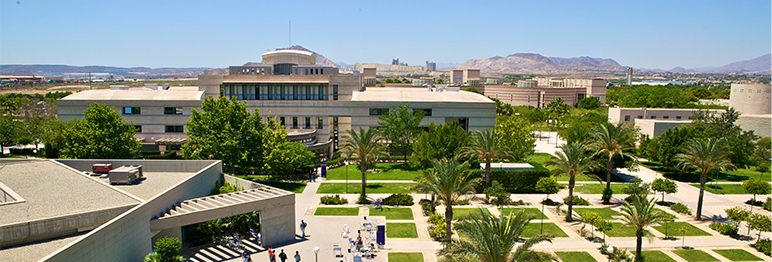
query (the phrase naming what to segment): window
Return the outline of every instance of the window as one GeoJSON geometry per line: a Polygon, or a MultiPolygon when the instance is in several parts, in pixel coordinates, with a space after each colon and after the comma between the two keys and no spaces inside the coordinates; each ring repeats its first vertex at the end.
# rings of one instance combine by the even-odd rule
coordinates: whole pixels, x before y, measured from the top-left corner
{"type": "Polygon", "coordinates": [[[338,117],[333,117],[333,136],[334,140],[333,142],[334,146],[333,147],[335,151],[337,151],[339,143],[338,145],[339,139],[338,141],[339,136],[338,129],[338,117]]]}
{"type": "Polygon", "coordinates": [[[643,116],[642,115],[638,115],[637,118],[639,119],[643,119],[643,116]]]}
{"type": "Polygon", "coordinates": [[[180,133],[184,132],[184,126],[180,125],[169,125],[165,126],[165,132],[168,133],[180,133]]]}
{"type": "Polygon", "coordinates": [[[663,119],[669,119],[669,116],[663,116],[663,119]]]}
{"type": "Polygon", "coordinates": [[[311,100],[311,87],[309,86],[305,86],[305,100],[311,100]]]}
{"type": "Polygon", "coordinates": [[[273,96],[274,86],[270,86],[269,84],[268,89],[268,100],[273,100],[273,96]]]}
{"type": "Polygon", "coordinates": [[[682,119],[682,117],[680,116],[676,116],[677,121],[678,120],[682,119]]]}
{"type": "Polygon", "coordinates": [[[309,74],[309,70],[307,69],[305,69],[305,75],[308,75],[309,74]]]}
{"type": "Polygon", "coordinates": [[[320,69],[320,74],[322,74],[323,76],[324,72],[323,69],[320,69]]]}
{"type": "Polygon", "coordinates": [[[294,86],[293,87],[293,100],[299,100],[299,96],[300,88],[296,85],[294,86]]]}
{"type": "Polygon", "coordinates": [[[140,107],[124,107],[123,110],[123,114],[126,115],[137,115],[141,114],[141,110],[140,107]]]}
{"type": "Polygon", "coordinates": [[[412,109],[414,110],[414,114],[415,114],[420,111],[424,112],[424,116],[432,116],[432,109],[412,109]]]}
{"type": "Polygon", "coordinates": [[[310,129],[311,127],[311,117],[305,117],[305,129],[310,129]]]}
{"type": "Polygon", "coordinates": [[[285,92],[285,86],[281,86],[279,87],[280,89],[280,98],[281,100],[285,100],[286,99],[285,92]]]}
{"type": "Polygon", "coordinates": [[[655,119],[658,117],[654,116],[650,116],[650,119],[655,119]]]}
{"type": "Polygon", "coordinates": [[[625,114],[624,121],[630,121],[630,115],[626,115],[625,114]]]}
{"type": "Polygon", "coordinates": [[[370,108],[369,111],[369,115],[388,115],[389,109],[387,108],[370,108]]]}
{"type": "Polygon", "coordinates": [[[133,127],[135,128],[137,134],[138,133],[142,133],[142,126],[140,125],[134,125],[133,127]]]}
{"type": "Polygon", "coordinates": [[[324,86],[320,85],[318,87],[318,99],[321,100],[326,100],[325,97],[324,86]]]}
{"type": "Polygon", "coordinates": [[[338,100],[338,85],[333,85],[333,100],[338,100]]]}
{"type": "Polygon", "coordinates": [[[282,126],[283,128],[285,125],[285,117],[280,117],[280,123],[282,126]]]}
{"type": "Polygon", "coordinates": [[[298,117],[292,117],[292,127],[293,129],[297,129],[298,127],[298,117]]]}
{"type": "Polygon", "coordinates": [[[322,117],[318,117],[317,124],[317,129],[323,129],[323,119],[322,117]]]}
{"type": "Polygon", "coordinates": [[[182,115],[183,113],[183,111],[181,107],[165,107],[164,110],[164,114],[167,115],[182,115]]]}

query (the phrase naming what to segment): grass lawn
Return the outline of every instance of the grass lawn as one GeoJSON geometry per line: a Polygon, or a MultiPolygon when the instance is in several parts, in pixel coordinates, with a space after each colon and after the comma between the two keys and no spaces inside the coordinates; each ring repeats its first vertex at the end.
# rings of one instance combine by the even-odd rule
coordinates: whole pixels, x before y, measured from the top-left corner
{"type": "Polygon", "coordinates": [[[316,216],[358,216],[359,210],[359,208],[348,208],[328,207],[317,207],[317,208],[314,214],[316,216]]]}
{"type": "Polygon", "coordinates": [[[574,262],[597,262],[597,260],[591,256],[588,252],[580,251],[578,252],[555,252],[555,253],[562,261],[569,262],[567,261],[574,262]]]}
{"type": "MultiPolygon", "coordinates": [[[[680,236],[684,236],[684,233],[681,233],[680,228],[684,227],[684,226],[688,227],[688,231],[686,231],[685,236],[711,236],[711,234],[704,231],[698,228],[687,222],[667,222],[667,235],[670,236],[676,237],[680,236]]],[[[665,234],[665,225],[659,225],[657,226],[653,226],[654,229],[664,234],[665,234]]]]}
{"type": "Polygon", "coordinates": [[[635,230],[633,227],[625,226],[623,223],[619,222],[613,222],[613,229],[605,234],[609,237],[635,237],[635,230]]]}
{"type": "MultiPolygon", "coordinates": [[[[368,180],[414,180],[421,176],[422,172],[421,169],[415,168],[417,169],[405,168],[403,167],[404,163],[376,163],[376,169],[381,170],[381,172],[375,173],[367,173],[366,175],[368,180]]],[[[346,168],[348,168],[348,179],[356,181],[357,180],[361,181],[361,173],[358,165],[351,164],[349,165],[327,170],[327,180],[346,180],[346,168]]]]}
{"type": "MultiPolygon", "coordinates": [[[[742,184],[718,184],[718,187],[717,194],[747,194],[743,189],[742,184]]],[[[710,183],[706,183],[705,187],[705,191],[707,191],[711,193],[716,192],[715,187],[716,187],[714,184],[710,183]]],[[[689,184],[699,189],[700,185],[701,184],[689,184]]]]}
{"type": "MultiPolygon", "coordinates": [[[[772,181],[772,177],[769,171],[764,173],[756,171],[752,168],[745,168],[737,170],[720,172],[718,178],[718,182],[738,182],[750,179],[760,179],[764,181],[772,181]]],[[[663,168],[660,163],[653,161],[641,162],[642,165],[659,172],[671,179],[683,182],[699,182],[699,172],[685,173],[681,174],[680,171],[669,168],[663,168]],[[654,167],[659,167],[658,169],[654,167]]],[[[707,177],[709,182],[716,181],[716,175],[714,171],[713,173],[707,177]]]]}
{"type": "Polygon", "coordinates": [[[716,249],[712,250],[730,260],[735,261],[765,261],[758,257],[747,251],[740,249],[716,249]]]}
{"type": "Polygon", "coordinates": [[[620,216],[621,214],[615,211],[608,208],[573,208],[574,213],[575,212],[581,216],[585,214],[591,212],[595,212],[599,214],[597,215],[600,215],[602,219],[612,219],[614,215],[615,216],[620,216]]]}
{"type": "MultiPolygon", "coordinates": [[[[553,223],[544,223],[543,228],[544,234],[548,234],[557,237],[568,237],[568,235],[563,231],[558,226],[553,223]]],[[[541,223],[533,222],[526,225],[523,230],[521,237],[525,238],[529,238],[537,235],[540,233],[541,223]]]]}
{"type": "Polygon", "coordinates": [[[403,220],[413,220],[412,210],[409,208],[395,208],[384,207],[380,208],[369,208],[369,216],[384,216],[388,219],[403,220]]]}
{"type": "Polygon", "coordinates": [[[418,238],[418,236],[416,228],[415,223],[387,223],[386,228],[387,233],[387,237],[392,238],[418,238]]]}
{"type": "MultiPolygon", "coordinates": [[[[551,171],[558,168],[547,164],[550,159],[555,159],[555,157],[547,153],[535,153],[530,155],[525,158],[525,162],[536,162],[541,164],[545,167],[551,171]]],[[[576,181],[598,181],[596,178],[592,177],[592,174],[576,177],[576,181]]],[[[557,181],[568,181],[570,178],[566,175],[556,176],[557,181]]],[[[612,181],[617,182],[625,182],[616,176],[612,176],[612,181]]],[[[604,174],[601,178],[606,179],[604,174]]],[[[605,174],[604,170],[603,173],[605,174]]]]}
{"type": "Polygon", "coordinates": [[[422,253],[401,253],[389,252],[388,255],[388,262],[424,262],[424,259],[422,253]]]}
{"type": "Polygon", "coordinates": [[[661,209],[657,208],[654,209],[657,210],[665,214],[668,218],[673,220],[677,219],[677,216],[667,212],[661,209]]]}
{"type": "Polygon", "coordinates": [[[676,260],[675,260],[663,252],[661,251],[652,250],[654,251],[642,251],[642,255],[645,259],[646,262],[676,262],[676,260]]]}
{"type": "MultiPolygon", "coordinates": [[[[367,183],[367,193],[409,193],[413,192],[412,188],[417,184],[415,183],[367,183]]],[[[316,193],[319,194],[336,194],[345,193],[346,185],[345,183],[322,183],[316,193]]],[[[348,183],[348,193],[353,194],[357,194],[361,192],[361,183],[348,183]]]]}
{"type": "MultiPolygon", "coordinates": [[[[543,213],[537,208],[498,208],[501,214],[507,216],[511,214],[516,215],[519,211],[523,210],[524,215],[528,216],[529,215],[533,217],[533,219],[539,220],[543,218],[542,217],[543,213]]],[[[546,220],[550,219],[545,215],[544,218],[546,220]]]]}
{"type": "MultiPolygon", "coordinates": [[[[587,194],[602,194],[602,192],[605,188],[605,182],[601,183],[579,184],[575,185],[574,191],[587,194]]],[[[616,183],[612,183],[611,188],[615,195],[623,195],[621,190],[631,184],[629,183],[622,183],[624,184],[616,183]]]]}
{"type": "MultiPolygon", "coordinates": [[[[461,220],[470,217],[470,215],[475,214],[480,215],[479,211],[480,212],[478,208],[460,208],[454,207],[453,210],[453,220],[461,220]]],[[[490,213],[487,209],[483,208],[483,212],[487,213],[485,214],[490,214],[490,213]]],[[[444,215],[444,211],[443,213],[439,213],[439,214],[444,215]]]]}
{"type": "Polygon", "coordinates": [[[260,182],[258,183],[278,188],[295,193],[300,194],[301,194],[307,185],[307,183],[301,182],[260,182]]]}
{"type": "Polygon", "coordinates": [[[701,250],[674,250],[671,252],[673,252],[682,258],[690,262],[713,261],[719,261],[718,259],[705,252],[701,250]]]}

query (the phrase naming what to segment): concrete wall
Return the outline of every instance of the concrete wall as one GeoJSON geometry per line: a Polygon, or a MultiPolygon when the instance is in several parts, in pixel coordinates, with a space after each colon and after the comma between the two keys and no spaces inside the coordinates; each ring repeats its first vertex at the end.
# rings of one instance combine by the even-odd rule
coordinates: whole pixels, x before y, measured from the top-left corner
{"type": "Polygon", "coordinates": [[[772,137],[772,115],[748,115],[742,114],[736,122],[736,124],[746,131],[754,131],[755,134],[764,137],[772,137]]]}
{"type": "MultiPolygon", "coordinates": [[[[210,164],[192,176],[153,198],[135,207],[46,257],[40,261],[140,261],[153,249],[151,241],[153,234],[150,230],[150,220],[154,217],[159,216],[179,201],[209,195],[214,181],[222,179],[222,161],[208,161],[210,164]]],[[[135,163],[155,169],[161,167],[163,160],[151,164],[146,161],[136,161],[135,163]]],[[[192,165],[202,165],[204,161],[192,161],[192,165]]],[[[171,165],[185,161],[164,161],[171,165]]],[[[125,161],[113,161],[114,165],[123,163],[125,161]]],[[[87,160],[70,160],[62,162],[82,161],[87,160]]],[[[91,166],[87,163],[78,163],[87,166],[91,166]]],[[[164,169],[169,172],[170,168],[164,169]]]]}
{"type": "Polygon", "coordinates": [[[213,160],[144,160],[138,159],[116,160],[95,160],[91,159],[87,160],[71,159],[58,159],[56,161],[71,167],[77,170],[86,171],[92,171],[92,164],[105,163],[109,163],[116,167],[127,165],[143,165],[143,172],[197,172],[213,164],[213,160]]]}
{"type": "Polygon", "coordinates": [[[636,126],[640,128],[641,134],[645,135],[651,138],[659,137],[662,134],[668,130],[685,124],[691,123],[691,120],[675,121],[667,121],[648,119],[640,119],[635,122],[636,126]]]}
{"type": "Polygon", "coordinates": [[[734,107],[738,111],[744,114],[772,114],[772,105],[770,101],[771,89],[771,84],[732,84],[731,87],[729,103],[730,107],[734,107]]]}

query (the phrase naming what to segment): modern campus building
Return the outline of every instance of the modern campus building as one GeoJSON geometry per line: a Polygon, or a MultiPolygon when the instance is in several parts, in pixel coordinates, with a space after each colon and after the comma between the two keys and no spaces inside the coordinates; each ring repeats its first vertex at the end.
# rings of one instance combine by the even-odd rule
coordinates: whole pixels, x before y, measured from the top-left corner
{"type": "Polygon", "coordinates": [[[497,84],[475,86],[475,88],[484,93],[486,96],[496,98],[506,103],[516,106],[531,106],[541,108],[545,106],[558,97],[562,99],[564,103],[574,106],[582,99],[586,97],[597,97],[604,104],[606,100],[606,91],[607,81],[602,79],[581,79],[565,78],[543,77],[538,77],[531,79],[518,81],[516,85],[506,84],[497,84]]]}

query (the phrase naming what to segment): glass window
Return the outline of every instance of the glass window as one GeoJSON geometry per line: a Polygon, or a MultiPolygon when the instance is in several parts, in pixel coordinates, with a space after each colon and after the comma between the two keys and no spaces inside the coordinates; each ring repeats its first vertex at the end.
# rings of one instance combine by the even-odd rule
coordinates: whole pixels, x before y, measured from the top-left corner
{"type": "Polygon", "coordinates": [[[268,100],[273,100],[273,95],[274,87],[276,86],[273,86],[269,85],[268,88],[268,100]]]}
{"type": "Polygon", "coordinates": [[[655,119],[658,117],[654,116],[650,116],[650,119],[655,119]]]}
{"type": "Polygon", "coordinates": [[[333,100],[338,100],[338,85],[333,85],[333,100]]]}
{"type": "Polygon", "coordinates": [[[682,119],[682,117],[680,116],[676,116],[677,121],[678,120],[682,119]]]}
{"type": "Polygon", "coordinates": [[[134,125],[134,127],[136,131],[136,133],[142,133],[142,126],[140,125],[134,125]]]}
{"type": "Polygon", "coordinates": [[[293,100],[299,100],[299,87],[296,85],[294,85],[293,88],[293,100]]]}
{"type": "Polygon", "coordinates": [[[311,127],[311,117],[305,117],[305,129],[310,129],[311,127]]]}
{"type": "Polygon", "coordinates": [[[324,97],[324,87],[321,85],[319,85],[318,88],[318,99],[321,100],[325,100],[324,97]]]}
{"type": "Polygon", "coordinates": [[[663,119],[669,119],[669,116],[663,116],[663,119]]]}
{"type": "Polygon", "coordinates": [[[637,118],[639,119],[643,119],[643,116],[642,115],[638,115],[637,118]]]}
{"type": "Polygon", "coordinates": [[[169,125],[165,126],[165,132],[168,133],[180,133],[184,132],[184,126],[180,125],[169,125]]]}
{"type": "Polygon", "coordinates": [[[292,127],[293,129],[297,129],[298,127],[298,117],[293,117],[292,120],[292,127]]]}
{"type": "Polygon", "coordinates": [[[323,127],[323,119],[322,117],[318,117],[317,125],[317,129],[322,129],[323,127]]]}
{"type": "Polygon", "coordinates": [[[307,85],[306,87],[305,85],[305,100],[311,100],[311,87],[307,85]]]}
{"type": "Polygon", "coordinates": [[[128,115],[137,115],[141,114],[141,110],[140,107],[124,107],[123,110],[123,114],[128,115]]]}
{"type": "Polygon", "coordinates": [[[283,128],[285,125],[285,117],[280,117],[280,123],[283,128]]]}
{"type": "Polygon", "coordinates": [[[182,115],[183,113],[183,111],[181,107],[165,107],[164,110],[164,114],[167,115],[182,115]]]}
{"type": "Polygon", "coordinates": [[[624,120],[625,121],[630,121],[630,116],[629,115],[625,115],[624,120]]]}

